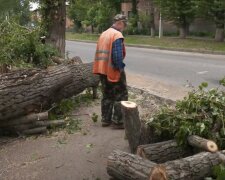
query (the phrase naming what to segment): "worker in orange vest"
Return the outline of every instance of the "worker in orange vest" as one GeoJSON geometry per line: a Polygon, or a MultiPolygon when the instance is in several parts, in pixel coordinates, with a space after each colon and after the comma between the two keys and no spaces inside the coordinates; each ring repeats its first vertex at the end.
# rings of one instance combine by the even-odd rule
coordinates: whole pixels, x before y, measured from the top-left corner
{"type": "Polygon", "coordinates": [[[108,29],[102,33],[98,41],[96,51],[93,68],[93,73],[100,75],[100,78],[102,86],[102,92],[103,96],[101,104],[102,120],[102,126],[105,127],[112,125],[115,128],[120,129],[124,128],[122,120],[121,106],[120,101],[128,101],[128,93],[127,89],[126,76],[124,70],[125,65],[123,61],[125,57],[126,53],[124,42],[124,38],[122,34],[127,25],[127,19],[125,15],[119,14],[114,17],[114,22],[112,26],[108,29]]]}

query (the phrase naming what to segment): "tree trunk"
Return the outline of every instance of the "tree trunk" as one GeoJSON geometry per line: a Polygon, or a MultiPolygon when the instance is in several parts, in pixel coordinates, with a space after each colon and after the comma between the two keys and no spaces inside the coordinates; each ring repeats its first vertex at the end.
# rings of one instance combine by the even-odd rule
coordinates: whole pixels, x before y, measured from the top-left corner
{"type": "Polygon", "coordinates": [[[186,26],[183,26],[179,28],[179,37],[183,39],[186,38],[187,34],[187,30],[186,26]]]}
{"type": "Polygon", "coordinates": [[[191,146],[199,148],[199,149],[211,152],[215,152],[218,151],[218,147],[215,142],[212,141],[207,139],[202,138],[198,136],[193,135],[188,137],[188,142],[191,146]]]}
{"type": "MultiPolygon", "coordinates": [[[[222,161],[220,154],[216,153],[204,152],[186,158],[173,161],[169,161],[163,164],[159,165],[152,170],[153,171],[154,171],[156,175],[158,171],[159,172],[163,174],[165,173],[167,179],[178,180],[199,180],[205,178],[203,177],[208,177],[212,175],[212,169],[215,165],[219,165],[222,161]]],[[[159,178],[163,177],[162,175],[157,177],[153,175],[152,174],[152,178],[159,178]]],[[[221,153],[223,157],[225,152],[225,150],[221,153]]]]}
{"type": "Polygon", "coordinates": [[[127,101],[123,101],[121,102],[122,106],[122,111],[124,123],[125,128],[125,132],[126,136],[128,139],[129,145],[132,153],[135,153],[136,151],[136,149],[139,144],[139,139],[141,132],[140,133],[141,127],[141,122],[139,118],[139,114],[138,109],[136,103],[131,102],[127,101]]]}
{"type": "Polygon", "coordinates": [[[65,39],[66,19],[66,4],[65,0],[52,0],[54,1],[46,0],[42,0],[42,1],[44,4],[43,8],[42,6],[43,12],[42,10],[43,14],[42,13],[44,24],[45,26],[48,34],[47,35],[46,42],[51,44],[59,50],[61,56],[64,58],[65,54],[65,39]]]}
{"type": "Polygon", "coordinates": [[[138,146],[137,153],[140,156],[145,159],[147,159],[156,163],[164,163],[168,161],[179,159],[185,157],[192,154],[191,149],[188,148],[184,149],[178,146],[175,140],[168,140],[170,141],[165,141],[158,143],[142,145],[138,146]]]}
{"type": "Polygon", "coordinates": [[[50,108],[52,103],[57,102],[63,99],[63,98],[67,98],[80,93],[84,90],[89,87],[96,87],[99,81],[99,77],[92,74],[92,63],[87,64],[73,65],[61,65],[44,70],[34,69],[25,70],[21,70],[5,74],[0,75],[1,82],[0,83],[0,125],[4,121],[10,121],[32,113],[37,113],[50,108]]]}
{"type": "Polygon", "coordinates": [[[107,173],[111,176],[119,180],[149,180],[150,173],[151,169],[157,165],[157,164],[154,163],[150,161],[142,159],[141,157],[117,150],[112,153],[111,156],[108,157],[107,166],[107,173]]]}
{"type": "Polygon", "coordinates": [[[155,12],[153,11],[155,11],[153,2],[154,1],[150,0],[150,21],[151,33],[151,37],[155,37],[155,12]]]}
{"type": "Polygon", "coordinates": [[[158,142],[162,140],[163,139],[161,139],[155,135],[154,130],[153,128],[147,125],[145,121],[140,120],[139,115],[138,109],[136,104],[132,102],[128,101],[124,101],[120,104],[122,104],[121,109],[122,107],[123,121],[124,123],[126,136],[128,140],[130,148],[132,153],[136,153],[137,147],[141,144],[146,144],[158,142]]]}
{"type": "Polygon", "coordinates": [[[212,175],[212,169],[215,165],[219,165],[223,160],[224,162],[224,157],[225,151],[215,153],[205,152],[200,153],[193,156],[186,157],[186,158],[173,161],[169,161],[163,164],[155,164],[155,163],[135,155],[119,151],[115,151],[108,157],[107,170],[108,174],[113,177],[120,180],[180,180],[200,180],[208,176],[212,175]]]}
{"type": "Polygon", "coordinates": [[[215,41],[219,42],[223,42],[224,40],[224,28],[220,28],[218,27],[216,28],[215,41]]]}

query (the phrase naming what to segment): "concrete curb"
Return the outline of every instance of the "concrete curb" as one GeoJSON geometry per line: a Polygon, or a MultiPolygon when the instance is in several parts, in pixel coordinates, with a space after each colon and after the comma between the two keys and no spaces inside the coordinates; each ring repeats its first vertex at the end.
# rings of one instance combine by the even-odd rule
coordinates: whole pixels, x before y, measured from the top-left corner
{"type": "MultiPolygon", "coordinates": [[[[145,45],[130,44],[126,44],[127,47],[145,48],[149,49],[166,50],[170,51],[187,52],[199,53],[206,54],[221,55],[225,55],[225,52],[218,51],[214,51],[200,50],[189,49],[177,48],[169,48],[157,46],[145,45]]],[[[69,41],[83,42],[86,43],[96,43],[96,41],[84,40],[78,40],[74,39],[72,40],[66,40],[69,41]]]]}

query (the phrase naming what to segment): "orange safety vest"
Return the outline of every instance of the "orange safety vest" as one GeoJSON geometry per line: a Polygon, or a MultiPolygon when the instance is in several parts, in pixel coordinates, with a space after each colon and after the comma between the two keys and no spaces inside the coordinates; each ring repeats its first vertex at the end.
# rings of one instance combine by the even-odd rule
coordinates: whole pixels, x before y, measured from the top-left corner
{"type": "MultiPolygon", "coordinates": [[[[109,30],[104,31],[101,35],[97,44],[96,52],[95,57],[93,68],[93,73],[96,74],[102,74],[107,76],[108,81],[113,82],[118,82],[120,79],[120,73],[119,69],[114,68],[112,62],[112,57],[111,59],[112,53],[112,45],[114,41],[121,38],[124,39],[122,33],[112,28],[107,29],[109,30]]],[[[126,51],[125,53],[125,47],[123,47],[123,52],[125,58],[126,51]]]]}

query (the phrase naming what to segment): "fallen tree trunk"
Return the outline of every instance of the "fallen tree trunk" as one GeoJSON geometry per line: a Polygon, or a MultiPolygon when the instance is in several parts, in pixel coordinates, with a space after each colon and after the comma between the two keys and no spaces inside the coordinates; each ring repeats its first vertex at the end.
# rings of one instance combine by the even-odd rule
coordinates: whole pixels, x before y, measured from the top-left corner
{"type": "Polygon", "coordinates": [[[117,179],[124,180],[156,180],[199,180],[211,175],[212,171],[212,167],[221,163],[225,159],[220,157],[225,155],[225,151],[223,151],[218,153],[204,152],[191,156],[182,159],[171,161],[161,164],[157,164],[148,160],[142,158],[137,155],[135,155],[119,151],[114,151],[108,159],[107,167],[107,171],[109,175],[117,179]]]}
{"type": "Polygon", "coordinates": [[[218,151],[218,147],[215,142],[211,141],[212,140],[205,139],[201,137],[194,135],[190,136],[189,136],[187,140],[188,140],[188,143],[192,146],[200,149],[203,150],[211,152],[215,152],[218,151]]]}
{"type": "Polygon", "coordinates": [[[170,141],[165,141],[157,143],[151,144],[142,145],[138,146],[137,153],[140,156],[145,159],[147,159],[156,163],[162,163],[173,160],[179,159],[191,155],[192,153],[191,149],[189,148],[182,149],[182,148],[178,146],[177,142],[174,140],[168,140],[170,141]]]}
{"type": "Polygon", "coordinates": [[[222,154],[215,153],[207,152],[203,152],[186,158],[173,161],[169,161],[163,164],[154,167],[152,171],[155,173],[150,176],[154,179],[154,178],[158,178],[159,179],[165,177],[158,173],[166,174],[166,179],[179,180],[199,180],[205,178],[203,177],[208,177],[212,175],[212,169],[215,165],[219,165],[222,161],[221,157],[221,154],[224,156],[225,152],[225,151],[220,152],[222,154]],[[158,174],[157,176],[155,175],[158,174]]]}
{"type": "Polygon", "coordinates": [[[4,121],[12,120],[22,116],[26,116],[31,113],[35,113],[49,109],[52,103],[53,103],[80,93],[84,90],[89,87],[98,87],[99,77],[92,74],[92,63],[87,64],[71,65],[61,65],[50,68],[47,70],[32,69],[26,70],[21,70],[13,72],[0,75],[0,117],[0,124],[4,121]]]}

